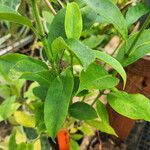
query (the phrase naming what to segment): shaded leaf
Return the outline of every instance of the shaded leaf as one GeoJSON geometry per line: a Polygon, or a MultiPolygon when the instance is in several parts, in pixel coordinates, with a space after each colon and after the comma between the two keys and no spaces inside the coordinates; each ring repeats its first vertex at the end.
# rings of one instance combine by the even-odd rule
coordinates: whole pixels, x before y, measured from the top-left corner
{"type": "Polygon", "coordinates": [[[126,19],[127,25],[128,27],[132,25],[134,23],[142,16],[149,12],[150,12],[150,8],[148,8],[144,3],[140,3],[134,6],[129,8],[126,14],[126,19]]]}
{"type": "Polygon", "coordinates": [[[84,39],[86,40],[81,41],[86,45],[91,48],[95,48],[103,42],[103,40],[107,37],[104,35],[100,36],[100,35],[96,36],[91,36],[88,38],[84,39]]]}
{"type": "Polygon", "coordinates": [[[52,22],[49,28],[48,41],[51,46],[51,44],[56,38],[57,38],[61,36],[62,37],[65,39],[66,37],[64,23],[65,25],[65,9],[63,9],[59,11],[55,17],[54,17],[52,22]]]}
{"type": "Polygon", "coordinates": [[[36,32],[36,30],[33,26],[32,22],[27,18],[23,16],[22,17],[19,13],[12,9],[4,5],[1,5],[0,8],[0,21],[5,20],[12,22],[18,23],[26,26],[30,28],[35,32],[36,32]]]}
{"type": "Polygon", "coordinates": [[[136,33],[130,36],[126,43],[123,44],[118,51],[117,57],[116,58],[124,67],[129,65],[141,58],[147,54],[150,53],[150,30],[145,30],[140,36],[140,37],[132,49],[130,55],[129,53],[129,57],[126,57],[126,55],[131,46],[139,32],[136,33]]]}
{"type": "Polygon", "coordinates": [[[94,1],[88,0],[84,0],[90,8],[101,16],[105,18],[108,22],[114,25],[114,26],[120,33],[123,37],[125,39],[127,38],[128,34],[126,23],[126,22],[118,7],[111,1],[109,0],[92,0],[94,1]]]}
{"type": "Polygon", "coordinates": [[[84,120],[89,120],[97,118],[97,115],[93,107],[87,104],[88,103],[81,102],[77,102],[73,104],[69,107],[69,114],[73,117],[77,119],[84,120]]]}
{"type": "Polygon", "coordinates": [[[35,87],[33,90],[33,94],[37,97],[44,101],[46,98],[47,93],[48,89],[48,87],[44,86],[37,86],[39,87],[35,87]]]}

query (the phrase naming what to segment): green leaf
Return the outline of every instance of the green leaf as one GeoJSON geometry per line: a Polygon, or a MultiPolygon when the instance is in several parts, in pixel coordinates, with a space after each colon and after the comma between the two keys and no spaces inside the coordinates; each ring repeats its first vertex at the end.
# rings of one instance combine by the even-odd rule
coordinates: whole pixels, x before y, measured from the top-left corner
{"type": "Polygon", "coordinates": [[[65,120],[68,112],[68,109],[72,93],[73,87],[73,77],[71,72],[68,68],[66,71],[61,74],[61,76],[56,78],[50,85],[47,94],[44,106],[44,119],[45,123],[48,133],[51,137],[54,140],[58,131],[61,127],[65,120]]]}
{"type": "Polygon", "coordinates": [[[9,97],[5,100],[4,101],[0,106],[0,119],[1,117],[0,121],[2,121],[10,117],[16,109],[19,107],[19,104],[17,108],[16,105],[15,103],[14,103],[16,99],[16,97],[14,96],[11,97],[9,97]],[[15,110],[13,110],[14,108],[15,110]]]}
{"type": "Polygon", "coordinates": [[[70,142],[70,150],[80,150],[80,147],[76,141],[71,139],[70,142]]]}
{"type": "Polygon", "coordinates": [[[47,28],[50,29],[50,26],[53,20],[54,16],[51,12],[47,11],[43,11],[42,13],[44,18],[45,19],[47,24],[47,28]]]}
{"type": "Polygon", "coordinates": [[[16,131],[13,131],[12,135],[10,137],[8,145],[8,150],[17,150],[16,137],[16,131]]]}
{"type": "Polygon", "coordinates": [[[103,132],[117,136],[117,135],[114,130],[108,123],[102,122],[95,120],[90,120],[85,122],[90,125],[91,126],[92,126],[102,132],[103,132]]]}
{"type": "Polygon", "coordinates": [[[37,97],[44,101],[45,101],[48,89],[48,87],[46,86],[38,86],[40,87],[35,87],[33,90],[33,94],[37,97]]]}
{"type": "Polygon", "coordinates": [[[68,40],[67,39],[67,43],[70,49],[79,59],[84,68],[85,71],[91,63],[95,61],[95,56],[92,50],[93,49],[91,49],[79,41],[72,39],[68,40]]]}
{"type": "Polygon", "coordinates": [[[40,85],[49,86],[49,84],[53,81],[54,77],[53,73],[52,73],[49,71],[42,71],[38,72],[31,72],[23,73],[20,78],[32,81],[37,81],[40,85]]]}
{"type": "Polygon", "coordinates": [[[126,18],[127,26],[129,27],[134,23],[141,17],[149,12],[150,12],[150,8],[147,8],[149,7],[144,4],[144,3],[140,3],[128,9],[127,13],[126,14],[126,18]]]}
{"type": "Polygon", "coordinates": [[[90,136],[95,134],[93,129],[92,128],[92,127],[85,123],[83,123],[78,129],[85,135],[90,136]]]}
{"type": "MultiPolygon", "coordinates": [[[[43,77],[47,79],[48,77],[46,78],[47,74],[46,72],[45,74],[39,73],[36,75],[37,72],[41,71],[48,71],[48,69],[47,65],[43,62],[32,58],[25,55],[14,53],[16,54],[9,54],[0,57],[0,70],[4,72],[6,74],[8,74],[11,79],[16,79],[20,78],[23,74],[23,73],[28,74],[30,74],[30,78],[31,80],[31,77],[33,81],[33,77],[35,81],[39,81],[39,75],[42,76],[43,74],[43,77]],[[32,77],[31,76],[32,74],[32,77]]],[[[42,82],[41,80],[40,84],[42,82]]],[[[42,78],[41,76],[40,78],[42,78]]]]}
{"type": "Polygon", "coordinates": [[[69,107],[69,114],[73,117],[80,120],[89,120],[97,118],[97,115],[93,107],[87,104],[88,103],[81,102],[77,102],[73,104],[69,107]]]}
{"type": "Polygon", "coordinates": [[[16,23],[24,25],[30,28],[35,32],[36,32],[36,30],[33,26],[32,22],[27,18],[23,16],[22,17],[19,13],[12,9],[4,5],[1,5],[0,8],[0,21],[5,20],[16,23]]]}
{"type": "Polygon", "coordinates": [[[132,119],[143,119],[147,121],[150,121],[150,100],[144,96],[140,94],[128,94],[124,92],[119,91],[117,92],[112,92],[107,96],[108,100],[108,102],[113,109],[120,114],[132,119]]]}
{"type": "Polygon", "coordinates": [[[120,33],[123,37],[125,39],[127,39],[128,35],[128,32],[125,19],[124,18],[119,9],[112,1],[108,0],[82,0],[85,1],[90,8],[98,14],[107,20],[107,22],[108,22],[114,25],[114,26],[120,33]]]}
{"type": "MultiPolygon", "coordinates": [[[[43,73],[42,71],[48,71],[48,68],[46,64],[41,61],[28,57],[27,59],[24,59],[16,63],[10,70],[9,75],[11,78],[12,79],[17,79],[21,77],[22,78],[24,77],[22,76],[25,72],[26,76],[29,72],[31,74],[29,75],[33,74],[33,77],[32,75],[32,80],[34,79],[35,81],[39,81],[39,75],[41,80],[42,77],[43,75],[45,79],[45,77],[47,78],[46,72],[44,75],[43,73]],[[38,72],[40,71],[42,72],[42,73],[38,72]],[[34,74],[32,73],[36,73],[34,74]],[[37,77],[38,75],[38,79],[37,77]]],[[[31,77],[30,75],[30,80],[31,78],[31,77]]],[[[39,82],[41,83],[43,81],[39,82]]]]}
{"type": "Polygon", "coordinates": [[[104,105],[99,99],[96,104],[96,108],[98,116],[100,117],[101,121],[109,124],[109,118],[108,113],[105,106],[104,105]]]}
{"type": "Polygon", "coordinates": [[[94,23],[96,20],[97,16],[98,15],[87,6],[85,8],[84,6],[81,10],[83,23],[83,30],[89,29],[94,23]]]}
{"type": "Polygon", "coordinates": [[[139,32],[136,33],[130,36],[126,43],[123,44],[118,51],[117,57],[116,58],[124,67],[129,65],[141,58],[147,54],[150,53],[150,30],[144,30],[140,36],[140,37],[134,46],[131,52],[128,57],[125,56],[130,48],[135,39],[139,32]]]}
{"type": "Polygon", "coordinates": [[[42,150],[50,150],[50,146],[51,147],[49,142],[47,136],[43,136],[45,135],[41,136],[40,141],[41,139],[41,144],[42,150]]]}
{"type": "Polygon", "coordinates": [[[65,25],[65,9],[61,9],[63,10],[60,10],[54,18],[49,28],[48,41],[50,46],[52,42],[57,38],[61,36],[62,37],[65,39],[66,37],[64,23],[65,25]]]}
{"type": "Polygon", "coordinates": [[[56,61],[56,59],[60,60],[58,59],[59,55],[58,57],[59,53],[60,53],[61,56],[63,50],[65,49],[69,49],[69,48],[66,43],[62,37],[60,37],[56,38],[52,43],[51,46],[53,54],[53,56],[56,61]]]}
{"type": "Polygon", "coordinates": [[[124,87],[126,83],[126,75],[125,71],[120,63],[114,58],[107,54],[103,52],[97,51],[94,52],[96,57],[97,58],[106,63],[115,69],[121,76],[124,82],[124,87]]]}
{"type": "Polygon", "coordinates": [[[68,3],[67,6],[66,10],[65,23],[65,31],[68,39],[72,38],[75,39],[79,39],[81,35],[82,31],[82,18],[79,6],[78,7],[77,3],[73,2],[72,3],[68,3]]]}
{"type": "Polygon", "coordinates": [[[21,60],[29,58],[28,57],[28,56],[20,54],[14,53],[10,54],[9,54],[2,56],[0,56],[0,69],[2,70],[7,74],[8,74],[10,70],[15,64],[21,60]]]}
{"type": "Polygon", "coordinates": [[[81,73],[80,78],[80,82],[79,89],[77,93],[78,93],[83,90],[88,89],[90,90],[95,89],[103,90],[104,89],[112,88],[118,84],[119,82],[119,80],[115,77],[114,77],[107,72],[103,67],[95,63],[94,63],[92,64],[91,64],[85,72],[83,70],[81,73]]]}
{"type": "Polygon", "coordinates": [[[46,130],[46,128],[44,122],[44,116],[43,118],[44,114],[44,104],[42,103],[37,103],[33,106],[35,106],[35,116],[36,124],[38,131],[38,132],[42,133],[41,132],[46,130]]]}
{"type": "Polygon", "coordinates": [[[19,124],[26,127],[33,128],[35,127],[35,119],[33,115],[28,114],[24,112],[18,111],[17,110],[14,114],[15,119],[17,122],[19,124]]]}
{"type": "Polygon", "coordinates": [[[27,150],[27,146],[26,143],[20,143],[17,148],[17,150],[27,150]]]}
{"type": "Polygon", "coordinates": [[[84,40],[82,42],[89,47],[93,49],[94,48],[95,48],[103,42],[106,37],[105,35],[100,36],[102,35],[94,36],[93,35],[91,36],[88,38],[87,38],[84,40]]]}

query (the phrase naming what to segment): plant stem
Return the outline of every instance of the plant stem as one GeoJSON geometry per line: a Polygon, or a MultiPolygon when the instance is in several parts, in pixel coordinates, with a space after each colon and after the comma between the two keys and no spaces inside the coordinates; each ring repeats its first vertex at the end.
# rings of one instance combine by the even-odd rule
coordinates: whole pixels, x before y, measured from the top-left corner
{"type": "Polygon", "coordinates": [[[73,75],[73,56],[72,52],[70,52],[71,60],[70,65],[71,63],[71,69],[73,75]]]}
{"type": "Polygon", "coordinates": [[[38,9],[36,0],[31,0],[32,4],[32,6],[35,17],[38,28],[39,34],[41,39],[40,39],[42,42],[47,56],[49,61],[51,64],[53,69],[57,72],[56,69],[56,67],[55,67],[52,55],[52,52],[48,44],[47,38],[46,38],[43,26],[40,18],[39,11],[38,9]]]}
{"type": "Polygon", "coordinates": [[[143,25],[141,29],[133,42],[126,55],[124,56],[128,57],[132,51],[133,48],[137,42],[143,32],[146,27],[147,29],[147,27],[150,23],[150,15],[149,15],[143,25]]]}
{"type": "Polygon", "coordinates": [[[92,103],[91,106],[92,106],[96,103],[99,98],[99,97],[103,95],[103,92],[99,91],[99,93],[92,103]]]}
{"type": "Polygon", "coordinates": [[[50,0],[44,0],[49,9],[53,14],[54,15],[56,15],[57,14],[55,10],[49,1],[50,0]]]}

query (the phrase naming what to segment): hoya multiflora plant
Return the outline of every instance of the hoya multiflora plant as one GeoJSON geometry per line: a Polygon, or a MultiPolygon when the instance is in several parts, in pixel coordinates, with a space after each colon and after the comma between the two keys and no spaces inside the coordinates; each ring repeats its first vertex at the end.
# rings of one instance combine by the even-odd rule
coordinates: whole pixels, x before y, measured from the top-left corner
{"type": "MultiPolygon", "coordinates": [[[[27,95],[28,101],[24,100],[22,101],[15,97],[10,97],[1,104],[0,121],[7,120],[11,115],[15,116],[15,123],[25,127],[29,127],[35,129],[38,135],[35,141],[39,144],[37,141],[44,133],[54,141],[58,132],[62,128],[70,128],[75,122],[79,122],[80,127],[79,130],[86,131],[82,129],[92,126],[99,130],[110,134],[117,135],[114,130],[109,124],[109,117],[105,106],[99,99],[102,95],[106,95],[108,104],[118,113],[132,119],[143,119],[150,122],[150,100],[141,94],[127,94],[124,90],[126,83],[126,74],[123,68],[131,64],[150,52],[150,30],[146,29],[146,28],[150,22],[150,16],[148,16],[140,31],[130,35],[128,31],[132,25],[134,23],[143,15],[149,12],[150,10],[142,3],[130,8],[127,12],[125,18],[115,3],[110,0],[80,0],[68,3],[65,5],[62,4],[63,8],[57,12],[52,21],[48,20],[48,36],[46,34],[40,14],[37,0],[31,0],[32,13],[35,19],[36,27],[31,20],[21,15],[17,12],[4,5],[0,5],[0,20],[5,20],[25,25],[25,26],[29,27],[42,43],[43,47],[43,52],[44,57],[40,60],[24,55],[16,53],[8,54],[0,57],[0,68],[1,72],[8,75],[11,81],[19,79],[23,79],[38,82],[31,87],[27,95]],[[84,35],[96,22],[114,25],[110,27],[115,29],[115,34],[119,35],[122,41],[115,53],[117,53],[116,57],[109,55],[100,48],[97,47],[101,44],[100,42],[104,36],[90,37],[92,38],[83,40],[84,35]],[[119,83],[120,79],[116,77],[116,73],[120,74],[124,84],[121,92],[115,88],[119,83]],[[87,104],[86,97],[90,98],[90,96],[98,90],[97,96],[88,103],[87,104]],[[17,108],[10,114],[9,110],[16,104],[20,103],[17,108]],[[106,68],[107,65],[111,66],[114,70],[111,74],[106,68]]],[[[10,139],[11,140],[10,145],[15,139],[16,132],[14,132],[10,139]]],[[[26,139],[23,143],[14,145],[17,147],[25,145],[26,139]]]]}

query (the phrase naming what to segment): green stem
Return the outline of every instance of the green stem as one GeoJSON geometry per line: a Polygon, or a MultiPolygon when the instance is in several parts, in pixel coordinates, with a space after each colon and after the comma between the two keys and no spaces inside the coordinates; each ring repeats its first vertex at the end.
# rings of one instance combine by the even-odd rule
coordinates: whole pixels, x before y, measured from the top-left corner
{"type": "Polygon", "coordinates": [[[92,103],[91,106],[92,106],[96,103],[100,96],[101,97],[103,94],[103,92],[99,91],[99,93],[92,103]]]}
{"type": "Polygon", "coordinates": [[[71,63],[70,61],[71,66],[71,70],[73,75],[73,55],[71,51],[70,54],[71,58],[70,56],[71,59],[71,63]]]}
{"type": "Polygon", "coordinates": [[[141,29],[133,42],[126,55],[126,57],[128,57],[132,51],[133,48],[137,42],[143,32],[146,27],[147,29],[147,27],[150,23],[150,15],[149,15],[143,25],[141,29]]]}
{"type": "Polygon", "coordinates": [[[55,67],[53,59],[52,52],[48,44],[47,38],[46,38],[43,26],[40,18],[39,11],[37,5],[37,0],[31,0],[32,4],[32,6],[35,17],[38,28],[39,34],[41,39],[40,39],[42,42],[47,56],[49,61],[51,64],[53,69],[56,71],[56,67],[55,67]]]}

